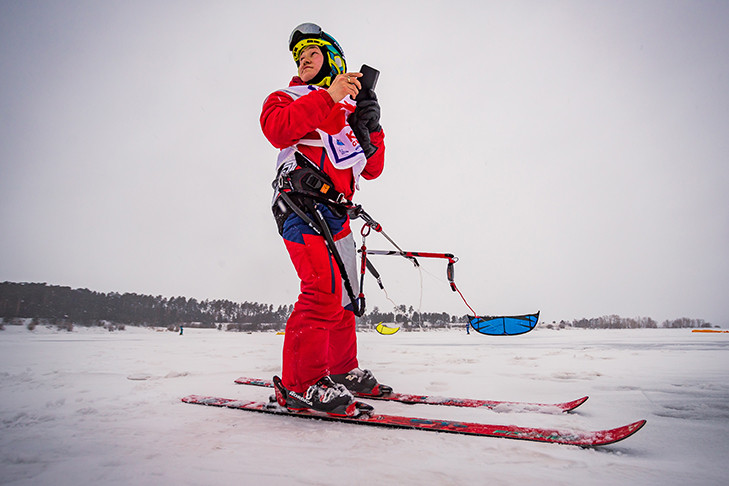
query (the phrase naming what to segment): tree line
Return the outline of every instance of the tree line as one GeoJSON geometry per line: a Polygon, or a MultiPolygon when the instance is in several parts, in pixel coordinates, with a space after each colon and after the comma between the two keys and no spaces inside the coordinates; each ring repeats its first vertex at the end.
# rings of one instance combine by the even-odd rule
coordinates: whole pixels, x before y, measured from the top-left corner
{"type": "MultiPolygon", "coordinates": [[[[275,305],[252,302],[237,303],[227,300],[207,300],[199,301],[193,298],[155,296],[132,293],[103,292],[37,283],[24,283],[2,282],[0,286],[0,318],[6,319],[29,318],[50,320],[58,325],[66,326],[70,323],[86,326],[102,325],[102,320],[125,325],[170,327],[183,324],[201,327],[220,327],[224,324],[227,330],[249,331],[267,328],[283,328],[293,309],[293,305],[275,305]]],[[[382,322],[398,322],[404,328],[443,327],[458,322],[466,323],[465,316],[459,318],[445,313],[422,313],[402,305],[395,308],[393,312],[381,312],[377,307],[357,320],[358,327],[365,327],[382,322]]]]}
{"type": "MultiPolygon", "coordinates": [[[[150,326],[164,326],[194,325],[200,327],[221,328],[224,323],[227,330],[252,331],[268,328],[283,329],[288,318],[293,309],[293,305],[275,305],[252,302],[237,303],[227,300],[207,300],[199,301],[193,298],[155,296],[132,293],[104,293],[42,283],[24,283],[2,282],[0,286],[0,317],[3,321],[20,318],[45,319],[64,325],[76,324],[84,326],[103,325],[103,321],[121,325],[150,326]]],[[[381,322],[397,324],[404,329],[439,328],[465,326],[468,320],[466,315],[457,316],[442,312],[421,312],[410,306],[400,305],[394,307],[392,311],[381,311],[377,306],[356,321],[359,329],[369,328],[381,322]]],[[[660,324],[651,318],[625,318],[615,315],[588,319],[584,318],[545,325],[549,328],[619,329],[630,328],[706,328],[714,326],[701,319],[680,318],[673,320],[667,320],[660,324]]]]}
{"type": "Polygon", "coordinates": [[[197,323],[202,327],[216,327],[216,323],[284,323],[293,309],[292,305],[275,306],[251,302],[238,303],[227,300],[209,300],[199,301],[193,298],[152,296],[133,293],[104,293],[83,289],[49,285],[42,283],[22,283],[2,282],[0,286],[0,318],[24,318],[66,319],[82,325],[92,325],[101,320],[140,326],[165,326],[183,323],[197,323]]]}
{"type": "Polygon", "coordinates": [[[714,326],[710,323],[701,319],[681,318],[673,320],[666,320],[659,326],[658,322],[653,319],[648,317],[630,318],[624,318],[617,315],[610,315],[588,319],[584,318],[574,320],[570,323],[561,320],[559,327],[570,327],[588,329],[621,329],[660,328],[709,328],[714,326]]]}

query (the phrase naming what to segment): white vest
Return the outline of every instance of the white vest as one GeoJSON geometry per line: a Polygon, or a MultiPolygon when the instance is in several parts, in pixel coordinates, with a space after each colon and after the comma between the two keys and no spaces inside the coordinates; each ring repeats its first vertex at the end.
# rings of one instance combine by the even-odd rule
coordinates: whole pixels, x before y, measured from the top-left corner
{"type": "MultiPolygon", "coordinates": [[[[282,165],[290,165],[282,170],[288,171],[296,167],[296,161],[294,155],[298,144],[324,147],[329,159],[335,168],[342,170],[351,169],[356,188],[359,189],[359,178],[367,163],[366,157],[352,129],[346,121],[348,117],[355,109],[356,103],[351,97],[347,97],[336,105],[334,109],[345,110],[344,123],[339,132],[333,135],[318,129],[316,131],[320,137],[320,140],[310,139],[302,139],[296,144],[281,150],[278,156],[276,166],[277,172],[282,165]]],[[[290,96],[295,100],[311,92],[322,88],[315,86],[309,85],[305,86],[293,86],[280,90],[290,96]]]]}

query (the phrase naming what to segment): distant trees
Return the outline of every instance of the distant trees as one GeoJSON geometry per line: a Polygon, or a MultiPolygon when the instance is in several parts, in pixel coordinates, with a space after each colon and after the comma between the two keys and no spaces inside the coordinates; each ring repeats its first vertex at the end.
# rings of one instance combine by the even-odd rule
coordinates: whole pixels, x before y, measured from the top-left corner
{"type": "Polygon", "coordinates": [[[668,328],[708,328],[715,327],[710,323],[706,322],[702,319],[692,319],[683,317],[675,320],[667,320],[662,323],[661,327],[668,328]]]}
{"type": "Polygon", "coordinates": [[[276,308],[272,305],[247,302],[237,303],[226,300],[207,300],[200,302],[193,298],[177,297],[168,298],[130,293],[101,293],[83,289],[48,285],[44,283],[22,283],[2,282],[0,286],[0,318],[37,318],[65,320],[83,325],[91,325],[102,320],[131,325],[150,326],[166,326],[194,322],[203,327],[216,327],[216,323],[284,323],[294,306],[283,305],[276,308]]]}
{"type": "MultiPolygon", "coordinates": [[[[596,329],[620,329],[659,328],[658,323],[651,318],[646,317],[630,318],[625,318],[615,315],[609,315],[597,318],[573,320],[571,323],[561,322],[559,327],[564,327],[569,326],[577,328],[596,329]]],[[[708,323],[701,319],[680,318],[675,320],[666,320],[659,327],[666,328],[700,328],[713,327],[711,323],[708,323]]]]}
{"type": "Polygon", "coordinates": [[[457,323],[461,323],[465,326],[467,320],[465,315],[460,317],[451,315],[444,312],[439,313],[435,312],[419,312],[414,310],[412,306],[408,308],[404,305],[399,305],[389,312],[383,312],[376,306],[368,313],[358,319],[359,327],[373,326],[381,322],[390,323],[397,323],[403,329],[439,328],[450,327],[457,323]]]}
{"type": "MultiPolygon", "coordinates": [[[[293,305],[274,305],[251,302],[238,303],[227,300],[209,300],[199,301],[193,298],[152,296],[132,293],[101,293],[83,289],[48,285],[44,283],[22,283],[2,282],[0,289],[0,330],[4,323],[19,321],[19,318],[32,318],[28,328],[34,328],[43,319],[61,328],[71,330],[74,324],[89,326],[103,325],[111,330],[123,328],[123,325],[175,327],[182,323],[192,323],[196,326],[223,329],[222,322],[227,330],[244,331],[256,331],[274,327],[282,329],[293,309],[293,305]]],[[[405,330],[411,329],[444,328],[465,325],[468,317],[432,312],[419,312],[411,306],[399,305],[388,312],[381,311],[377,306],[356,321],[359,328],[372,328],[380,322],[395,323],[405,330]]],[[[660,325],[649,317],[625,318],[615,315],[601,317],[560,322],[558,328],[610,329],[667,328],[706,328],[714,326],[701,319],[683,318],[665,321],[660,325]]],[[[545,327],[554,328],[556,323],[545,327]]]]}
{"type": "Polygon", "coordinates": [[[651,318],[625,318],[615,315],[609,315],[597,318],[573,320],[571,324],[572,327],[594,329],[600,328],[602,329],[606,328],[619,329],[628,328],[632,329],[645,328],[658,328],[657,322],[651,318]]]}
{"type": "MultiPolygon", "coordinates": [[[[220,327],[223,322],[226,330],[241,331],[258,331],[275,324],[282,329],[293,309],[293,305],[274,305],[251,302],[238,303],[227,300],[209,300],[199,301],[193,298],[152,296],[133,293],[103,293],[82,289],[36,283],[24,283],[2,282],[0,286],[0,317],[10,321],[16,318],[30,318],[51,320],[55,325],[69,326],[73,323],[89,326],[105,321],[127,325],[173,327],[182,323],[194,323],[201,327],[220,327]]],[[[412,306],[399,305],[390,312],[381,312],[377,307],[357,321],[360,327],[369,327],[380,322],[397,322],[405,329],[415,329],[437,327],[448,327],[451,323],[466,322],[464,317],[452,316],[446,313],[416,312],[412,306]]]]}

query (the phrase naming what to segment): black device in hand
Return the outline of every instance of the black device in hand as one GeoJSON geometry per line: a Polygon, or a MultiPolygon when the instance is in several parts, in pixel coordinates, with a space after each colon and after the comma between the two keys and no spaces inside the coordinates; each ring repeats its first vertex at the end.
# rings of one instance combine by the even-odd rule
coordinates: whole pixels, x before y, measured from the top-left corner
{"type": "Polygon", "coordinates": [[[361,101],[370,98],[370,91],[375,89],[380,72],[377,70],[365,64],[364,63],[359,71],[364,75],[358,79],[362,87],[354,101],[361,101]]]}

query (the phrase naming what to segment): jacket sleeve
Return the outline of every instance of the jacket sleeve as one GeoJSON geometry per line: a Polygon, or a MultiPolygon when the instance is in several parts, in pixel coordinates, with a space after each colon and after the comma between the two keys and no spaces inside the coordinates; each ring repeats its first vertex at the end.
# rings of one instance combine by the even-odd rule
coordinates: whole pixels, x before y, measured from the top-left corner
{"type": "Polygon", "coordinates": [[[299,140],[322,124],[335,105],[330,95],[324,90],[316,90],[295,100],[285,93],[280,91],[272,93],[264,102],[260,118],[260,122],[263,133],[273,146],[280,149],[296,144],[299,140]]]}
{"type": "Polygon", "coordinates": [[[384,132],[381,128],[379,131],[371,132],[370,135],[371,144],[377,147],[377,151],[367,159],[367,163],[362,173],[362,177],[368,180],[374,179],[380,176],[383,170],[384,166],[385,147],[384,140],[384,132]]]}

